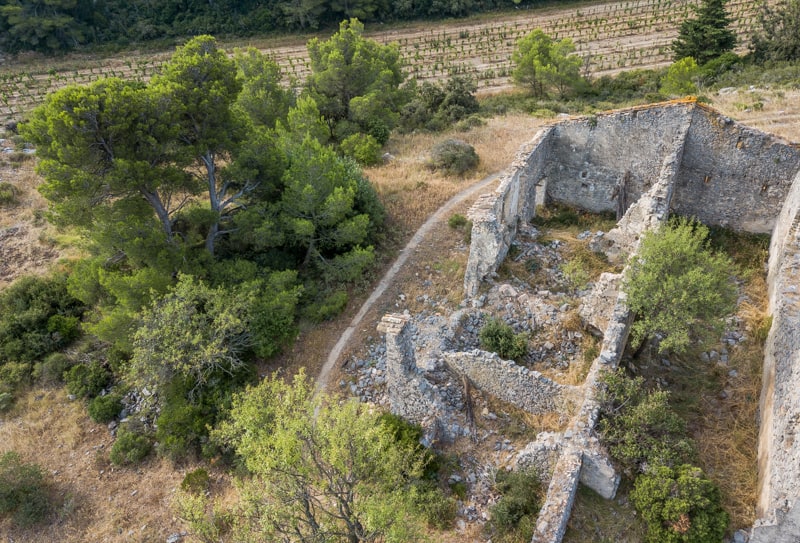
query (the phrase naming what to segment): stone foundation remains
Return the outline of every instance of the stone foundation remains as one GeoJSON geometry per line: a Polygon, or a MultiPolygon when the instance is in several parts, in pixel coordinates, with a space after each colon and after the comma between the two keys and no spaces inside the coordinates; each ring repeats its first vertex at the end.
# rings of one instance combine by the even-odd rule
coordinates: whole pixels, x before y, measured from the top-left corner
{"type": "MultiPolygon", "coordinates": [[[[613,212],[619,220],[617,228],[592,240],[597,248],[622,259],[636,253],[643,232],[661,225],[671,214],[691,216],[705,223],[755,233],[772,232],[768,281],[773,324],[766,343],[759,451],[759,519],[752,531],[751,542],[800,542],[800,467],[800,372],[800,163],[798,148],[772,136],[741,125],[707,107],[693,102],[673,102],[564,121],[544,128],[520,152],[494,192],[480,198],[468,214],[474,225],[463,290],[468,301],[476,299],[483,283],[491,280],[506,256],[519,227],[535,216],[537,206],[558,203],[593,212],[613,212]]],[[[593,432],[599,411],[595,386],[603,372],[616,368],[627,341],[631,317],[619,288],[621,275],[605,274],[580,310],[586,321],[603,334],[602,347],[582,387],[566,387],[483,351],[449,352],[445,341],[438,355],[448,369],[485,391],[533,413],[557,409],[567,401],[579,407],[564,433],[545,433],[518,453],[517,466],[531,465],[551,475],[546,502],[539,516],[533,542],[556,543],[562,540],[579,481],[608,498],[614,497],[619,479],[593,432]],[[599,303],[610,304],[605,308],[592,307],[599,303]]],[[[392,410],[417,421],[430,420],[443,411],[434,386],[426,385],[414,363],[413,350],[402,315],[386,316],[380,327],[387,335],[387,366],[392,410]]]]}

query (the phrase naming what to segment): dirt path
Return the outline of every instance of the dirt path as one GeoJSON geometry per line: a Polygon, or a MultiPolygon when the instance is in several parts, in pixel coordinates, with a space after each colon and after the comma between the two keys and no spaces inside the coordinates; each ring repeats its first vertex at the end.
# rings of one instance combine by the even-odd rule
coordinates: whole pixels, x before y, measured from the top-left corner
{"type": "Polygon", "coordinates": [[[316,380],[316,390],[323,390],[327,387],[330,374],[345,347],[364,317],[392,283],[395,277],[409,257],[429,233],[431,229],[459,204],[488,186],[497,179],[499,174],[495,173],[486,177],[480,181],[456,194],[426,220],[402,250],[390,268],[382,278],[376,287],[346,328],[329,354],[316,380]]]}

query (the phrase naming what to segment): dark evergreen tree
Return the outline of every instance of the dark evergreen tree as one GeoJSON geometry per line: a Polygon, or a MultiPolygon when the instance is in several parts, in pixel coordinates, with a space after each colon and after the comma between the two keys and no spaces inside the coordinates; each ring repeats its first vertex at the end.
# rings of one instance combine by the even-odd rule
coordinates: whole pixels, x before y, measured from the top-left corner
{"type": "Polygon", "coordinates": [[[736,36],[730,28],[730,18],[725,10],[726,0],[703,0],[699,6],[693,6],[695,17],[684,21],[681,25],[678,36],[672,44],[675,61],[688,57],[693,57],[700,66],[733,49],[737,41],[736,36]]]}

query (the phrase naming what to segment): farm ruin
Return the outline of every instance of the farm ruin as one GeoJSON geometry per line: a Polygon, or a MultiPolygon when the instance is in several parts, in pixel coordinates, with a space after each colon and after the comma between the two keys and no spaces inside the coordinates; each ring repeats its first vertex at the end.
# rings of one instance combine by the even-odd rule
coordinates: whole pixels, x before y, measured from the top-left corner
{"type": "MultiPolygon", "coordinates": [[[[772,326],[766,341],[760,411],[757,521],[751,530],[750,541],[780,543],[800,540],[800,459],[794,436],[800,421],[800,323],[800,148],[780,139],[742,125],[697,102],[680,101],[570,119],[543,128],[518,154],[494,191],[481,197],[469,211],[473,224],[464,284],[465,305],[448,319],[436,322],[438,345],[421,345],[409,314],[386,314],[378,328],[386,335],[386,384],[392,411],[424,425],[433,440],[467,433],[458,412],[468,407],[455,381],[463,381],[528,413],[568,412],[572,415],[563,432],[543,432],[516,455],[517,466],[532,465],[549,474],[547,496],[537,521],[533,543],[558,543],[563,538],[579,482],[608,498],[614,497],[620,479],[594,432],[598,416],[597,383],[602,374],[617,367],[625,349],[632,319],[620,287],[623,274],[604,274],[583,297],[580,314],[586,324],[603,333],[599,349],[581,386],[562,385],[533,370],[478,349],[458,350],[471,311],[485,304],[487,286],[495,283],[497,272],[517,237],[522,235],[539,207],[556,203],[595,213],[615,212],[619,220],[611,231],[592,235],[592,247],[622,261],[636,253],[641,235],[665,222],[671,214],[694,217],[704,223],[752,233],[771,233],[767,280],[772,326]]],[[[532,320],[536,305],[548,305],[505,284],[494,290],[502,303],[519,308],[532,320]]]]}

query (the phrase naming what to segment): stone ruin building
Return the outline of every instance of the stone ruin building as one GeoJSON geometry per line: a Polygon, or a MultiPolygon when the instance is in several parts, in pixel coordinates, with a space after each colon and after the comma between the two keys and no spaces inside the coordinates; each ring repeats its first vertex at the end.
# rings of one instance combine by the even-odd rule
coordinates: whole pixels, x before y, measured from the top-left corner
{"type": "MultiPolygon", "coordinates": [[[[751,543],[800,542],[800,442],[793,442],[800,427],[800,153],[797,146],[739,124],[700,103],[681,101],[570,119],[543,128],[519,154],[494,191],[481,197],[469,211],[473,224],[464,288],[467,308],[481,306],[480,286],[493,278],[519,232],[535,216],[536,206],[557,203],[592,212],[614,212],[619,219],[615,228],[591,242],[610,255],[635,255],[641,234],[662,224],[672,214],[695,217],[705,223],[747,232],[771,234],[768,268],[769,308],[773,321],[766,343],[760,406],[758,520],[750,531],[751,543]]],[[[544,466],[551,475],[546,501],[539,515],[533,543],[559,543],[563,537],[579,481],[609,499],[616,494],[619,477],[593,431],[598,415],[595,384],[602,373],[617,367],[626,344],[632,317],[619,286],[623,274],[603,274],[586,300],[580,315],[602,334],[602,344],[582,386],[561,385],[532,370],[477,349],[460,352],[452,349],[466,310],[458,311],[439,327],[440,344],[421,352],[413,337],[408,314],[385,315],[378,329],[386,335],[386,384],[392,410],[443,436],[456,434],[462,429],[448,415],[447,404],[464,406],[458,391],[435,377],[443,370],[529,413],[548,413],[570,405],[574,415],[562,433],[543,433],[518,454],[518,465],[544,466]]]]}

